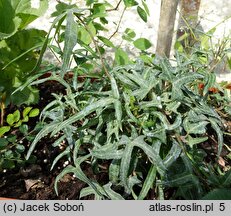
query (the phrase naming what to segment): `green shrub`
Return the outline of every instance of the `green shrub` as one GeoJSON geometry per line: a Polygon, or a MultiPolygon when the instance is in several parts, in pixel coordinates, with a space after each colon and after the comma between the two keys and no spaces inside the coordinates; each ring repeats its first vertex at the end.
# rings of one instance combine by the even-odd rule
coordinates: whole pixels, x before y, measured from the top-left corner
{"type": "Polygon", "coordinates": [[[145,66],[142,61],[129,65],[116,67],[109,72],[110,78],[104,76],[92,82],[91,78],[86,78],[83,82],[79,82],[76,91],[70,85],[68,95],[55,95],[56,99],[49,104],[42,112],[42,118],[47,123],[34,140],[27,155],[28,158],[39,140],[48,134],[52,137],[61,134],[58,140],[54,143],[54,147],[58,146],[62,140],[66,140],[66,149],[53,161],[52,170],[58,160],[65,156],[70,160],[71,164],[62,171],[56,180],[55,187],[57,192],[57,182],[67,173],[74,173],[76,177],[87,183],[89,187],[81,190],[81,197],[94,193],[96,198],[119,199],[132,195],[133,199],[144,199],[151,188],[155,187],[159,188],[158,197],[161,198],[161,189],[170,187],[179,188],[176,196],[192,199],[197,199],[203,197],[207,184],[205,178],[207,164],[203,161],[207,154],[199,145],[213,136],[217,143],[216,158],[218,158],[223,148],[223,134],[221,118],[213,107],[208,94],[209,85],[214,85],[210,81],[211,77],[197,59],[196,55],[190,60],[178,54],[177,66],[173,67],[166,58],[151,66],[145,66]],[[100,174],[102,165],[106,160],[109,165],[108,174],[110,181],[104,186],[88,178],[81,168],[81,163],[88,163],[100,174]],[[200,82],[206,83],[207,92],[202,95],[197,87],[200,82]]]}
{"type": "MultiPolygon", "coordinates": [[[[25,158],[26,147],[27,147],[23,141],[25,138],[27,141],[31,141],[35,138],[32,134],[33,130],[29,131],[29,127],[28,125],[29,119],[35,117],[39,115],[39,109],[30,107],[25,107],[21,114],[19,110],[14,111],[14,112],[7,115],[5,124],[0,127],[0,170],[5,169],[12,169],[18,166],[21,166],[26,163],[25,158]]],[[[33,162],[33,157],[30,157],[30,161],[33,162]]]]}
{"type": "MultiPolygon", "coordinates": [[[[57,44],[45,43],[42,52],[48,46],[61,57],[62,66],[52,73],[50,77],[38,80],[38,75],[31,77],[18,90],[49,80],[54,80],[63,84],[66,88],[66,94],[62,95],[52,94],[56,98],[44,108],[41,114],[41,120],[45,125],[34,139],[27,154],[28,159],[39,141],[44,137],[48,135],[56,141],[52,144],[54,148],[65,142],[65,149],[54,159],[51,169],[53,169],[61,158],[66,157],[70,163],[57,177],[55,183],[55,189],[58,194],[58,182],[66,173],[74,173],[75,177],[89,185],[80,192],[80,198],[93,194],[96,199],[146,199],[150,190],[154,191],[157,199],[167,199],[167,190],[173,191],[171,198],[200,199],[215,188],[224,187],[230,187],[230,172],[221,171],[216,164],[224,148],[224,127],[219,110],[229,117],[230,113],[230,98],[227,90],[220,87],[215,80],[215,74],[206,67],[197,52],[192,51],[189,55],[183,52],[176,54],[175,67],[170,63],[168,59],[156,57],[146,51],[152,45],[144,38],[137,38],[134,31],[126,28],[123,38],[133,43],[135,47],[139,49],[139,59],[135,62],[129,57],[125,51],[111,43],[110,38],[106,38],[101,34],[107,21],[107,4],[101,4],[94,1],[86,1],[88,8],[84,9],[62,3],[57,5],[57,11],[53,14],[55,18],[49,33],[55,28],[54,38],[57,44]],[[109,181],[105,183],[98,182],[86,175],[83,167],[90,166],[94,174],[107,173],[109,181]],[[112,65],[105,60],[105,46],[113,48],[115,53],[112,65]],[[202,145],[210,141],[215,147],[209,151],[202,145]],[[69,80],[63,77],[72,70],[73,78],[69,80]],[[218,88],[219,92],[211,94],[211,87],[218,88]],[[221,178],[217,174],[218,170],[226,178],[221,178]],[[76,64],[73,68],[71,65],[73,59],[76,64]],[[61,48],[60,43],[64,43],[64,49],[61,48]],[[95,67],[100,72],[94,72],[95,67]]],[[[139,16],[146,21],[143,11],[149,11],[140,9],[134,1],[124,1],[126,6],[136,6],[139,16]]]]}

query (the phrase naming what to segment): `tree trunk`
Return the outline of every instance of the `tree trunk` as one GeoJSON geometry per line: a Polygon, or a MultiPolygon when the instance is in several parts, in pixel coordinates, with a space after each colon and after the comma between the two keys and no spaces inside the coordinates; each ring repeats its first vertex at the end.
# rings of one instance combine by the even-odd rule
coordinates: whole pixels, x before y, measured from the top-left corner
{"type": "Polygon", "coordinates": [[[201,0],[181,0],[181,11],[179,24],[179,28],[183,26],[190,26],[191,28],[195,28],[197,26],[198,22],[198,14],[200,6],[201,0]]]}
{"type": "Polygon", "coordinates": [[[176,15],[177,7],[179,0],[162,0],[161,5],[160,17],[158,33],[158,38],[157,42],[156,53],[157,55],[169,57],[170,55],[171,48],[173,35],[175,21],[176,15]]]}
{"type": "Polygon", "coordinates": [[[181,8],[179,22],[178,21],[177,39],[180,39],[180,37],[185,35],[185,34],[189,35],[187,37],[183,37],[184,39],[180,41],[179,41],[184,48],[189,49],[193,46],[198,42],[196,38],[199,32],[199,31],[203,32],[202,26],[198,24],[198,16],[201,0],[181,0],[181,8]]]}

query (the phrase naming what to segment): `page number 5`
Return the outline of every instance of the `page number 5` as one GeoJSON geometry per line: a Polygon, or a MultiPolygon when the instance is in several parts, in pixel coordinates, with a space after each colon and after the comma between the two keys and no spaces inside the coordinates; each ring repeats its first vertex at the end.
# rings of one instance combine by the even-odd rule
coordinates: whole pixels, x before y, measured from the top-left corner
{"type": "Polygon", "coordinates": [[[219,209],[220,211],[224,211],[225,209],[225,203],[220,203],[219,209]]]}

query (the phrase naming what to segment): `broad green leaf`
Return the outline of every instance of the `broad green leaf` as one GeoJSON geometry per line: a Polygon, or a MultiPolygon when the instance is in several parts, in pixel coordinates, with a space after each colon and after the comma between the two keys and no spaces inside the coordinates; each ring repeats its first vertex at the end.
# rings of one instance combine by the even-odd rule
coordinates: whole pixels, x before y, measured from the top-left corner
{"type": "Polygon", "coordinates": [[[12,6],[14,9],[16,14],[21,14],[34,15],[38,17],[43,15],[46,11],[48,8],[48,0],[39,0],[39,7],[37,8],[32,8],[31,5],[31,1],[29,0],[13,0],[12,2],[12,6]]]}
{"type": "MultiPolygon", "coordinates": [[[[4,138],[0,138],[0,149],[1,149],[7,146],[9,142],[8,141],[8,140],[4,138]]],[[[0,129],[1,131],[1,127],[0,129]]]]}
{"type": "Polygon", "coordinates": [[[48,0],[40,0],[39,3],[39,7],[37,8],[32,8],[31,5],[31,1],[25,0],[13,0],[15,1],[11,1],[16,14],[22,21],[22,22],[20,26],[21,29],[24,28],[30,23],[36,19],[44,14],[48,8],[48,0]]]}
{"type": "Polygon", "coordinates": [[[17,122],[16,123],[14,126],[16,129],[16,127],[20,127],[22,124],[22,120],[20,120],[17,122]]]}
{"type": "Polygon", "coordinates": [[[92,14],[91,17],[94,18],[104,18],[104,20],[107,14],[106,13],[106,6],[104,2],[104,4],[102,3],[95,3],[93,6],[92,10],[92,14]]]}
{"type": "Polygon", "coordinates": [[[115,55],[115,64],[118,65],[126,65],[130,63],[130,60],[127,53],[120,48],[118,48],[117,50],[116,48],[115,55]]]}
{"type": "Polygon", "coordinates": [[[136,39],[133,43],[135,47],[141,50],[145,50],[149,49],[152,45],[151,43],[148,39],[144,38],[138,38],[140,39],[136,39]]]}
{"type": "Polygon", "coordinates": [[[25,146],[20,144],[18,144],[14,147],[16,148],[17,152],[21,153],[25,151],[25,146]]]}
{"type": "MultiPolygon", "coordinates": [[[[84,44],[81,46],[87,45],[88,47],[89,45],[92,41],[92,36],[93,38],[96,34],[96,30],[95,27],[92,23],[91,21],[87,26],[86,28],[82,26],[79,27],[78,32],[78,39],[82,41],[84,44]]],[[[90,52],[93,53],[92,49],[91,51],[90,49],[90,52]]],[[[91,50],[90,46],[88,49],[88,52],[90,48],[91,50]]],[[[84,48],[86,48],[85,46],[84,48]]]]}
{"type": "Polygon", "coordinates": [[[86,0],[86,5],[88,6],[94,3],[94,0],[86,0]]]}
{"type": "Polygon", "coordinates": [[[12,6],[10,1],[8,0],[0,0],[0,18],[1,22],[0,27],[0,40],[11,36],[16,33],[16,32],[20,26],[22,20],[18,17],[16,16],[14,8],[12,6]]]}
{"type": "Polygon", "coordinates": [[[24,109],[22,115],[23,113],[23,118],[25,118],[31,110],[33,108],[31,107],[27,107],[24,109]]]}
{"type": "Polygon", "coordinates": [[[18,122],[20,119],[20,112],[21,111],[17,110],[13,113],[14,122],[18,122]]]}
{"type": "Polygon", "coordinates": [[[130,7],[134,6],[138,4],[135,0],[123,0],[124,3],[126,7],[130,7]]]}
{"type": "Polygon", "coordinates": [[[12,114],[8,114],[6,120],[6,121],[11,127],[15,122],[14,115],[12,114]]]}
{"type": "Polygon", "coordinates": [[[156,166],[152,164],[150,168],[147,176],[144,182],[140,193],[137,199],[140,200],[144,200],[147,195],[150,189],[152,188],[155,181],[156,175],[156,166]]]}
{"type": "Polygon", "coordinates": [[[72,11],[71,10],[67,12],[66,20],[67,22],[65,30],[65,37],[64,46],[63,57],[62,72],[62,76],[64,76],[64,75],[69,68],[70,64],[71,57],[73,49],[77,42],[77,25],[75,21],[74,20],[74,16],[72,11]]]}
{"type": "Polygon", "coordinates": [[[144,22],[147,22],[147,14],[145,10],[139,6],[137,7],[137,11],[139,15],[144,22]]]}
{"type": "Polygon", "coordinates": [[[28,133],[29,128],[27,124],[22,124],[19,128],[20,132],[24,134],[25,135],[29,134],[28,133]]]}
{"type": "Polygon", "coordinates": [[[0,127],[0,137],[4,135],[6,132],[10,131],[11,127],[9,126],[4,126],[0,127]]]}
{"type": "Polygon", "coordinates": [[[134,37],[135,39],[136,33],[134,32],[135,31],[129,28],[126,28],[126,29],[122,37],[123,39],[131,42],[132,40],[133,42],[134,37]]]}
{"type": "Polygon", "coordinates": [[[32,109],[29,113],[29,117],[34,117],[38,116],[40,111],[39,110],[38,108],[36,108],[32,109]]]}

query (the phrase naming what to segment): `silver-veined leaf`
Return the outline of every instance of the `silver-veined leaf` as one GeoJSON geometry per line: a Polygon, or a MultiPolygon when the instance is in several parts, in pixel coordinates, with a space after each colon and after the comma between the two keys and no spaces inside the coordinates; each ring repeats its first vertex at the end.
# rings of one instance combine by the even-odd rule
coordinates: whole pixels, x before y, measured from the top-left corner
{"type": "Polygon", "coordinates": [[[67,13],[66,20],[67,22],[65,30],[64,51],[63,49],[63,62],[61,70],[62,70],[62,77],[69,68],[70,62],[70,61],[73,49],[77,42],[77,25],[75,21],[74,20],[74,16],[72,10],[69,10],[67,13]]]}

